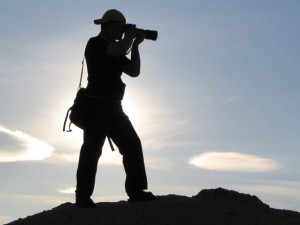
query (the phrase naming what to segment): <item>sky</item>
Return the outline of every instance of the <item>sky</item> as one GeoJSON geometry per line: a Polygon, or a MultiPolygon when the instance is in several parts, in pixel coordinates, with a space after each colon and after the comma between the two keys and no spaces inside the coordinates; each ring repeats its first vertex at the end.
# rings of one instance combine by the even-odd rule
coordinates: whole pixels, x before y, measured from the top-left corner
{"type": "MultiPolygon", "coordinates": [[[[0,103],[1,107],[0,130],[0,224],[53,208],[65,202],[74,202],[77,164],[82,138],[82,131],[73,125],[71,134],[62,132],[62,126],[67,109],[71,106],[77,90],[85,46],[90,37],[97,36],[101,28],[93,24],[93,20],[101,17],[106,10],[114,8],[123,12],[129,23],[136,24],[138,28],[158,30],[158,41],[145,40],[140,47],[142,62],[141,74],[138,78],[122,77],[127,86],[123,104],[124,110],[130,118],[142,141],[150,191],[158,195],[174,194],[192,196],[204,189],[221,187],[256,196],[274,208],[300,211],[300,174],[299,170],[300,146],[300,88],[300,31],[300,0],[254,0],[250,1],[236,0],[204,0],[194,1],[172,0],[155,0],[142,2],[135,0],[112,0],[108,1],[90,0],[37,1],[33,0],[0,0],[0,103]]],[[[106,142],[99,163],[95,191],[92,197],[96,202],[127,200],[124,187],[125,174],[120,153],[111,151],[106,142]]],[[[84,86],[87,74],[84,69],[84,86]]]]}

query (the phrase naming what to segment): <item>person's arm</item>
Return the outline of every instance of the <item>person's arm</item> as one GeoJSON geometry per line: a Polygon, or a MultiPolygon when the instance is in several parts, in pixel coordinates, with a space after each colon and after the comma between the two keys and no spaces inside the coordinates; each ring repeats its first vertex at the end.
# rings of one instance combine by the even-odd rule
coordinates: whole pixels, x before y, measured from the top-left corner
{"type": "Polygon", "coordinates": [[[123,70],[123,72],[132,77],[136,77],[140,75],[141,61],[139,51],[139,46],[144,40],[144,35],[142,34],[138,34],[138,35],[134,42],[132,46],[131,53],[131,57],[130,61],[125,67],[123,70]]]}
{"type": "Polygon", "coordinates": [[[132,36],[128,35],[125,34],[124,38],[121,40],[117,42],[110,42],[110,43],[107,48],[107,54],[117,56],[125,55],[129,50],[132,44],[134,38],[132,36]]]}
{"type": "Polygon", "coordinates": [[[135,25],[131,25],[133,26],[130,26],[124,36],[124,38],[117,42],[110,42],[110,43],[107,48],[107,54],[111,55],[118,56],[124,55],[129,51],[134,39],[136,38],[137,34],[136,26],[135,25]]]}

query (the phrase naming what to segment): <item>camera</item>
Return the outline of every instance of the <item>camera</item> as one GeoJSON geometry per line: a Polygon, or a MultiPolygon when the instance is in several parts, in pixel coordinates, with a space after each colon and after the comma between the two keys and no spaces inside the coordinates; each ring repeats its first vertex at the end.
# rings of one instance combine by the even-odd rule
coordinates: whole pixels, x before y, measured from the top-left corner
{"type": "MultiPolygon", "coordinates": [[[[154,30],[146,30],[138,28],[137,27],[137,31],[145,34],[145,39],[156,41],[158,36],[158,32],[154,30]]],[[[123,29],[125,33],[127,31],[129,27],[133,25],[134,24],[125,24],[123,29]]]]}

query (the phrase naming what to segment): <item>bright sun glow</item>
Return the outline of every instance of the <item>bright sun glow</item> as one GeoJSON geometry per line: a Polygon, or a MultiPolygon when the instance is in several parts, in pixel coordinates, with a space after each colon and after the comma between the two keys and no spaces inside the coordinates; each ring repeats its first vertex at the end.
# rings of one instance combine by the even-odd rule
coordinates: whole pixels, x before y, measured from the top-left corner
{"type": "MultiPolygon", "coordinates": [[[[78,129],[73,123],[71,126],[72,132],[66,132],[62,133],[60,137],[62,141],[63,145],[66,145],[70,151],[60,152],[59,150],[55,151],[49,159],[51,162],[62,163],[77,163],[81,146],[83,141],[83,132],[79,127],[78,129]]],[[[122,165],[122,157],[119,152],[117,147],[115,145],[115,150],[116,151],[112,152],[107,140],[106,140],[102,150],[102,154],[100,158],[99,163],[105,165],[122,165]]],[[[139,110],[135,102],[130,98],[128,97],[123,100],[122,104],[124,112],[129,116],[129,118],[135,127],[138,126],[140,118],[139,114],[139,110]]],[[[68,99],[62,102],[51,114],[54,118],[53,119],[55,122],[57,127],[62,127],[62,119],[61,115],[65,115],[69,106],[72,104],[72,99],[68,98],[68,99]]],[[[66,125],[66,130],[68,130],[70,120],[68,118],[66,125]]]]}
{"type": "Polygon", "coordinates": [[[138,126],[140,118],[140,113],[139,109],[133,100],[127,98],[125,99],[124,99],[122,103],[124,112],[128,115],[133,124],[138,126]]]}

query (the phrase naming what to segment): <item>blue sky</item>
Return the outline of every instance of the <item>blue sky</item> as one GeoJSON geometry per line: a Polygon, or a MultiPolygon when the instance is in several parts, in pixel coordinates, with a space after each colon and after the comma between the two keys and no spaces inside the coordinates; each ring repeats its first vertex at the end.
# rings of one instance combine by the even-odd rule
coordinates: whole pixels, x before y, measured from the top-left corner
{"type": "MultiPolygon", "coordinates": [[[[93,20],[100,17],[107,9],[116,8],[123,12],[129,23],[134,23],[141,28],[158,30],[159,36],[157,42],[145,41],[141,47],[142,72],[139,78],[122,77],[127,86],[123,105],[142,139],[149,182],[149,189],[159,195],[174,193],[190,196],[197,194],[201,189],[222,187],[256,195],[272,207],[290,209],[300,211],[299,152],[300,140],[300,104],[299,95],[300,49],[299,16],[300,2],[296,0],[256,0],[250,1],[234,0],[226,1],[216,0],[204,1],[154,0],[141,3],[135,0],[88,1],[70,0],[59,1],[1,0],[0,5],[0,66],[1,119],[0,124],[0,222],[6,222],[52,208],[66,201],[74,201],[75,176],[79,151],[82,139],[82,131],[73,127],[73,133],[62,133],[62,124],[67,108],[71,105],[77,89],[84,49],[88,38],[98,35],[99,27],[93,24],[93,20]]],[[[94,197],[95,201],[117,201],[126,198],[124,187],[125,176],[119,152],[112,153],[106,143],[100,160],[94,197]]]]}

